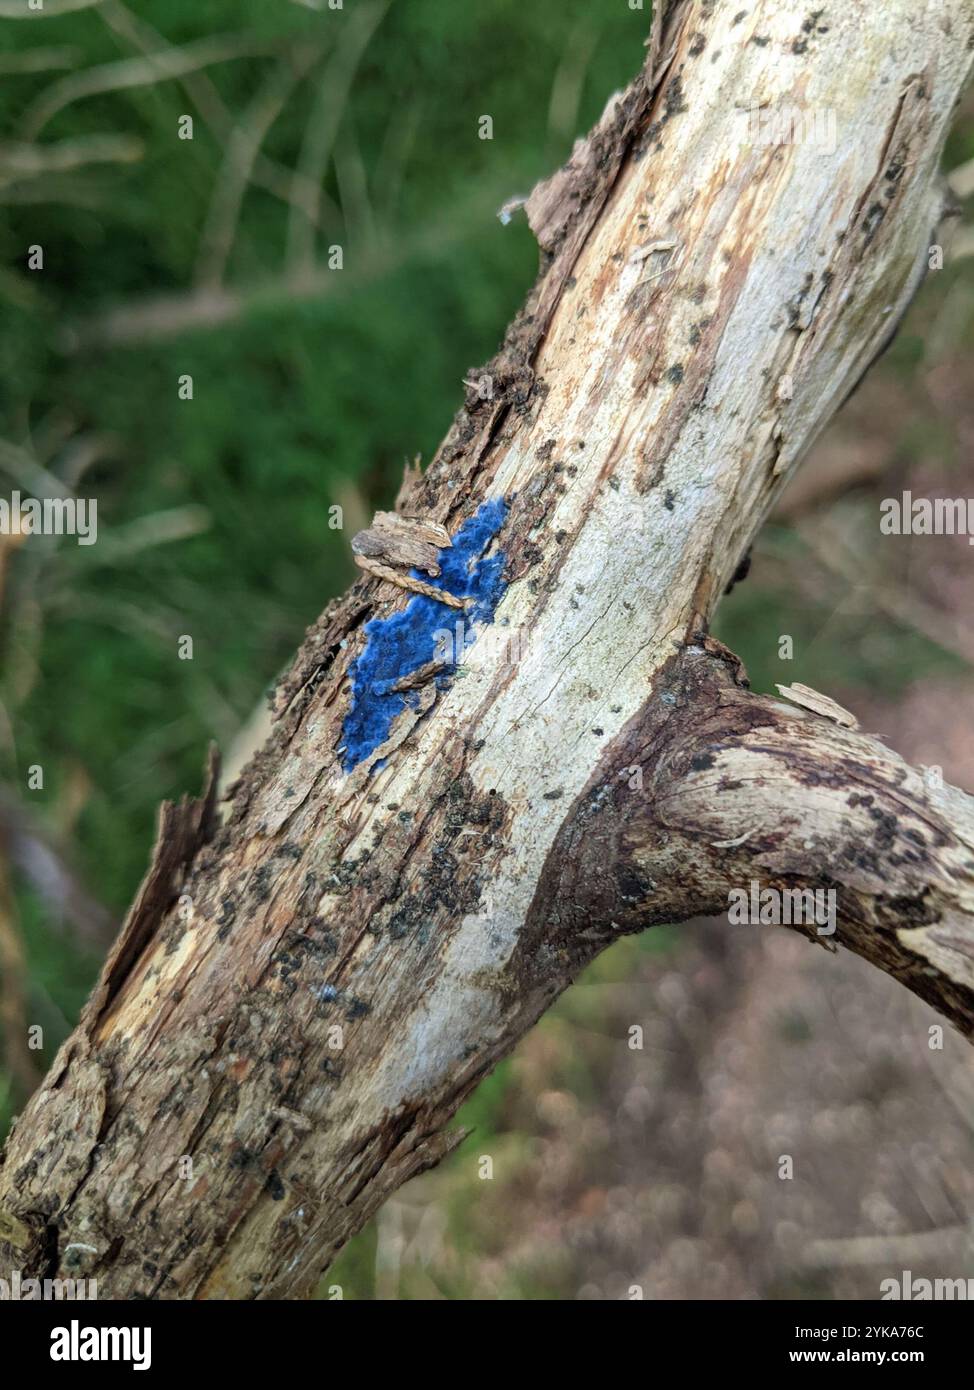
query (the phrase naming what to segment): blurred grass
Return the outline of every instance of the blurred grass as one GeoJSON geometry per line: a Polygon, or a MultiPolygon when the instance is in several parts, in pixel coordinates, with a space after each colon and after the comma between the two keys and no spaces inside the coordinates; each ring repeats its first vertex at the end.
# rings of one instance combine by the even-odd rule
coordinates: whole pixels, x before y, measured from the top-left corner
{"type": "MultiPolygon", "coordinates": [[[[649,13],[573,0],[446,5],[443,0],[347,1],[342,12],[266,0],[157,0],[126,6],[109,0],[90,10],[28,24],[0,19],[0,118],[5,142],[31,141],[36,151],[107,135],[139,141],[142,157],[0,181],[0,441],[4,494],[41,468],[99,502],[99,546],[29,542],[7,566],[0,617],[0,777],[63,845],[93,895],[120,915],[143,874],[158,801],[198,787],[207,741],[230,745],[324,603],[349,580],[348,536],[326,525],[333,503],[367,514],[393,497],[405,457],[430,457],[459,402],[466,369],[489,358],[536,271],[536,248],[522,220],[501,228],[496,208],[555,167],[641,61],[649,13]],[[213,194],[232,174],[227,143],[277,85],[287,95],[262,144],[262,177],[246,185],[219,285],[239,302],[229,322],[163,337],[142,334],[115,347],[84,347],[76,329],[164,294],[182,303],[216,283],[200,248],[207,228],[221,225],[213,194]],[[322,163],[316,262],[341,243],[345,264],[310,289],[289,278],[305,225],[282,197],[292,170],[314,160],[306,139],[324,116],[335,121],[334,152],[322,163]],[[81,74],[119,72],[145,49],[190,52],[221,35],[237,56],[186,75],[57,103],[81,74]],[[335,97],[336,55],[354,24],[373,29],[348,92],[335,97]],[[190,506],[184,538],[167,541],[166,514],[190,506]],[[25,269],[28,246],[44,246],[43,272],[25,269]],[[194,638],[194,661],[175,659],[181,635],[194,638]],[[44,790],[27,790],[27,769],[44,766],[44,790]],[[194,115],[194,139],[176,138],[182,114],[194,115]],[[476,138],[481,115],[493,116],[494,140],[476,138]],[[193,400],[178,399],[177,380],[192,375],[193,400]]],[[[798,595],[779,569],[780,584],[742,585],[722,609],[719,635],[745,656],[758,689],[792,677],[822,686],[899,688],[922,670],[955,670],[958,660],[916,631],[841,615],[828,595],[798,595]],[[778,632],[792,633],[803,658],[784,673],[773,653],[778,632]]],[[[472,1296],[474,1255],[498,1254],[519,1161],[532,1154],[532,1098],[519,1095],[518,1061],[505,1062],[479,1089],[458,1120],[474,1131],[444,1168],[454,1282],[431,1290],[421,1264],[402,1271],[397,1297],[472,1296]],[[496,1155],[497,1181],[480,1182],[477,1155],[496,1155]]],[[[70,1028],[99,963],[25,882],[17,880],[17,915],[27,954],[30,1019],[45,1026],[44,1065],[70,1028]]],[[[593,1104],[598,1096],[602,1017],[599,990],[574,989],[541,1024],[552,1069],[547,1084],[593,1104]]],[[[375,1224],[348,1247],[326,1281],[353,1297],[374,1297],[383,1268],[375,1224]]],[[[624,980],[639,952],[668,948],[673,937],[660,930],[617,946],[589,969],[586,984],[624,980]]],[[[571,1276],[559,1264],[505,1271],[500,1285],[510,1297],[560,1297],[571,1276]]],[[[924,339],[905,333],[884,367],[907,383],[923,368],[924,339]]],[[[801,541],[783,524],[765,534],[758,555],[801,567],[801,541]]],[[[23,1099],[0,1070],[0,1134],[23,1099]]],[[[927,449],[949,450],[928,413],[910,422],[927,449]]],[[[950,163],[974,155],[970,120],[951,143],[950,163]]]]}

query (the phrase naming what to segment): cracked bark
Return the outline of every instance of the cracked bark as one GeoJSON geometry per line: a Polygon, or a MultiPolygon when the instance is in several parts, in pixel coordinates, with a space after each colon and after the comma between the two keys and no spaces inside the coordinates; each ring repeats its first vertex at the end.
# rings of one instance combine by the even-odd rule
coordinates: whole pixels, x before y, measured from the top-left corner
{"type": "Polygon", "coordinates": [[[399,509],[454,533],[484,498],[505,496],[509,509],[499,537],[509,583],[491,630],[517,635],[519,660],[481,639],[447,691],[427,683],[376,754],[345,775],[339,758],[349,673],[369,618],[398,611],[409,599],[397,585],[365,575],[318,619],[277,695],[275,734],[231,790],[221,824],[211,794],[163,812],[154,863],[83,1017],[11,1134],[0,1169],[0,1261],[29,1274],[97,1277],[103,1298],[298,1297],[391,1192],[458,1142],[447,1126],[458,1105],[594,954],[619,933],[726,907],[729,886],[833,886],[840,899],[838,940],[905,982],[969,1033],[972,1019],[971,802],[960,792],[932,787],[874,739],[745,691],[737,663],[705,635],[711,612],[800,457],[888,340],[919,282],[943,201],[935,172],[946,129],[969,67],[974,24],[968,0],[852,2],[808,11],[766,0],[739,14],[706,0],[677,0],[654,33],[647,65],[527,209],[542,247],[542,273],[496,358],[470,380],[466,403],[428,471],[406,473],[399,509]],[[748,143],[746,105],[835,113],[837,145],[748,143]],[[620,772],[642,768],[641,793],[620,772]]]}

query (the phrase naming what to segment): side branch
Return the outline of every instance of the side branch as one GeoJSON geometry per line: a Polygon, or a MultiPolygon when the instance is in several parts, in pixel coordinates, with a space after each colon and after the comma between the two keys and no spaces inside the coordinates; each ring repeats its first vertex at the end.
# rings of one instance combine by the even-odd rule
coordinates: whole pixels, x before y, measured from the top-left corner
{"type": "Polygon", "coordinates": [[[913,768],[876,738],[749,690],[740,663],[714,641],[700,636],[675,656],[643,711],[615,743],[563,831],[536,896],[542,918],[558,912],[561,939],[584,939],[598,922],[609,935],[694,916],[726,913],[732,895],[754,900],[764,890],[835,893],[834,936],[824,918],[787,924],[828,945],[838,942],[890,974],[950,1019],[966,1036],[974,1036],[974,798],[944,783],[935,770],[913,768]]]}

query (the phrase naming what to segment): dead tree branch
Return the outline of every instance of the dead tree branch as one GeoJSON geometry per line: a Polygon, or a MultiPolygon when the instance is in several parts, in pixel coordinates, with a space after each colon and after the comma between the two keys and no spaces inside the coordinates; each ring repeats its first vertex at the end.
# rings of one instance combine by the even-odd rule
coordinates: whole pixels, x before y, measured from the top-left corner
{"type": "Polygon", "coordinates": [[[440,581],[466,603],[463,613],[369,574],[321,615],[278,694],[275,734],[235,785],[221,826],[211,797],[165,810],[153,865],[81,1021],[11,1135],[0,1172],[0,1241],[22,1271],[94,1275],[105,1297],[250,1298],[298,1296],[390,1193],[456,1143],[445,1127],[461,1102],[594,954],[620,931],[723,906],[734,883],[831,884],[841,896],[839,940],[888,969],[967,1029],[971,1019],[971,805],[959,792],[933,790],[873,739],[743,691],[735,664],[704,636],[712,611],[791,471],[894,331],[921,278],[943,202],[936,167],[971,58],[974,21],[967,0],[848,2],[803,13],[781,0],[758,0],[745,13],[707,0],[677,0],[655,33],[647,65],[527,208],[542,250],[542,274],[495,360],[469,378],[467,402],[426,474],[406,477],[398,509],[447,529],[440,581]],[[391,687],[433,659],[431,626],[449,634],[462,622],[460,668],[411,689],[391,687]],[[802,139],[769,134],[770,119],[799,121],[802,139]],[[618,773],[642,765],[641,796],[618,773]]]}

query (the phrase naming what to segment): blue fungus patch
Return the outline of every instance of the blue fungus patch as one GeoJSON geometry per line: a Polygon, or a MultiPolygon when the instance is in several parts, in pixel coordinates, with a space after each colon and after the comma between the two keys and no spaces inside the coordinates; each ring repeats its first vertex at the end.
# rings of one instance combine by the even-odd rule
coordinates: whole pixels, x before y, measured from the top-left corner
{"type": "MultiPolygon", "coordinates": [[[[424,595],[414,595],[403,610],[386,619],[375,618],[365,625],[366,646],[350,668],[351,706],[343,726],[343,768],[348,773],[389,738],[393,722],[408,704],[418,702],[418,692],[396,692],[391,688],[397,681],[436,658],[455,669],[473,624],[489,622],[506,587],[503,578],[504,552],[481,558],[503,524],[508,507],[502,498],[484,503],[454,536],[452,546],[439,551],[440,577],[433,579],[414,570],[411,575],[461,598],[471,599],[463,612],[424,595]]],[[[450,668],[435,678],[441,690],[449,683],[450,668]]]]}

